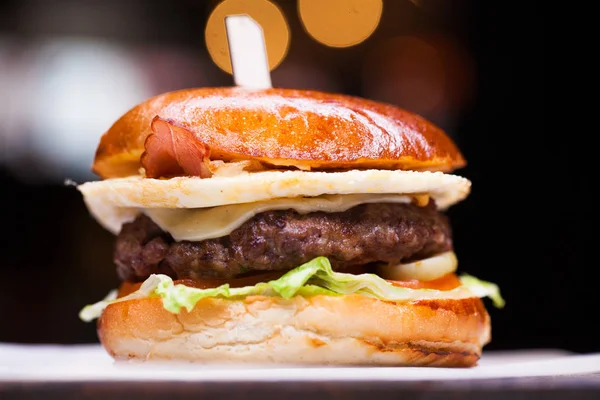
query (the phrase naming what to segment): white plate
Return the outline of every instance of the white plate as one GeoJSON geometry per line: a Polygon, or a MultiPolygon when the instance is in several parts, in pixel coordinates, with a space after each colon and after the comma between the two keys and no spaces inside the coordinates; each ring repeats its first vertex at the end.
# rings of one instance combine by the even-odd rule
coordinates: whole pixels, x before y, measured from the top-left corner
{"type": "Polygon", "coordinates": [[[164,380],[216,382],[231,381],[373,381],[448,380],[521,377],[535,377],[600,373],[600,353],[579,355],[560,350],[527,350],[504,352],[485,352],[477,367],[463,369],[439,368],[349,367],[329,367],[269,366],[222,366],[172,363],[146,364],[123,362],[115,363],[99,345],[26,345],[0,344],[0,381],[53,381],[58,382],[93,381],[164,380]]]}

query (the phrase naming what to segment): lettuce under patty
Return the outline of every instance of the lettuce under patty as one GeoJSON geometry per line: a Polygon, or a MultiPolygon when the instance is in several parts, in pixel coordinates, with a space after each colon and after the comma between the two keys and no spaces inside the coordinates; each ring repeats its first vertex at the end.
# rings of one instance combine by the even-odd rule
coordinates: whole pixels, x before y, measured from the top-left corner
{"type": "Polygon", "coordinates": [[[445,298],[489,297],[497,308],[502,308],[505,303],[496,284],[480,280],[470,275],[460,275],[461,286],[451,290],[412,289],[395,286],[375,274],[362,274],[358,275],[334,272],[327,257],[318,257],[290,271],[278,279],[240,288],[230,288],[228,283],[215,288],[201,289],[174,283],[169,276],[158,274],[151,275],[138,290],[124,297],[117,298],[117,292],[113,291],[103,300],[85,307],[80,311],[79,316],[83,321],[89,322],[99,317],[104,309],[110,304],[135,299],[161,297],[165,309],[173,313],[179,313],[183,307],[190,312],[200,299],[213,297],[237,299],[252,295],[278,296],[287,299],[297,296],[329,295],[334,296],[356,294],[388,301],[409,301],[445,298]]]}

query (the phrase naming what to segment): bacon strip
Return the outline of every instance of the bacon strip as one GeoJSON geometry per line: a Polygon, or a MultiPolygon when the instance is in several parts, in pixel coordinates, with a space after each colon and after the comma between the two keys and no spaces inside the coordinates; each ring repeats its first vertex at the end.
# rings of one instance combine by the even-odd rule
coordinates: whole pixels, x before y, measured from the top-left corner
{"type": "Polygon", "coordinates": [[[209,147],[197,139],[192,132],[176,125],[171,121],[155,116],[151,124],[152,133],[146,138],[144,146],[145,150],[140,159],[141,165],[145,169],[146,177],[153,178],[181,176],[197,176],[203,178],[208,178],[212,176],[208,164],[210,153],[209,147]]]}

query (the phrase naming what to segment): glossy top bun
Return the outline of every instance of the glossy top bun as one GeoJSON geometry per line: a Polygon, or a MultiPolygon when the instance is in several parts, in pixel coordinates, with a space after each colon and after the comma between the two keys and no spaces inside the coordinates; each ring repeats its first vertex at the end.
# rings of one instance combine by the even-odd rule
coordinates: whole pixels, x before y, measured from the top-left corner
{"type": "Polygon", "coordinates": [[[152,98],[136,106],[124,115],[103,135],[95,156],[93,170],[102,178],[121,177],[138,174],[145,141],[151,131],[152,118],[158,116],[188,130],[210,148],[210,159],[217,160],[255,159],[267,165],[299,168],[304,170],[383,169],[427,170],[449,172],[465,165],[465,160],[454,143],[441,129],[419,116],[393,106],[364,99],[336,94],[288,89],[251,90],[233,87],[189,89],[167,93],[152,98]]]}

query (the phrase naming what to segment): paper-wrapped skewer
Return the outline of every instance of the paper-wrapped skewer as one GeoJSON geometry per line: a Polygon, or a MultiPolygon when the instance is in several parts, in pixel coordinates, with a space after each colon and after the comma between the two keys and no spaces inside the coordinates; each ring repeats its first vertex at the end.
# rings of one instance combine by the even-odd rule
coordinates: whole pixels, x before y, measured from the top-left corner
{"type": "Polygon", "coordinates": [[[225,18],[226,28],[230,55],[232,66],[234,81],[237,86],[252,89],[264,89],[272,87],[266,48],[263,31],[259,24],[250,17],[246,15],[233,15],[225,18]]]}

